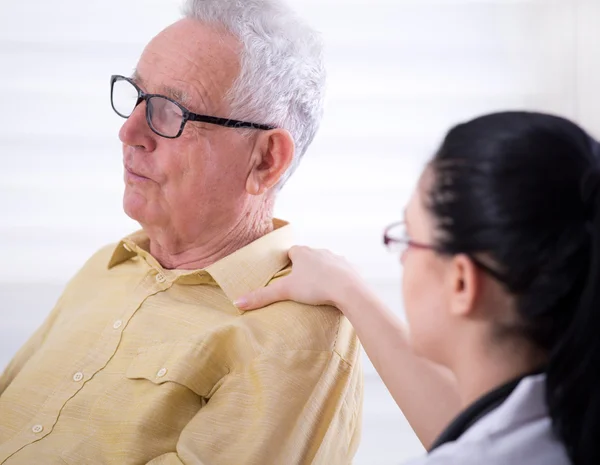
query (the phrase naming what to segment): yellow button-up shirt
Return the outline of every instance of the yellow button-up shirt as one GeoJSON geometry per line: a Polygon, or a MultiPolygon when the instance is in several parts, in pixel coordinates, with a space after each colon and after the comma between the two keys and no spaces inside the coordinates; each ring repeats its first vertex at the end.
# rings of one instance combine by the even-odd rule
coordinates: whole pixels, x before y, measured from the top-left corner
{"type": "Polygon", "coordinates": [[[231,302],[248,291],[267,284],[288,271],[287,249],[291,246],[290,226],[277,222],[275,231],[202,270],[165,270],[148,252],[149,238],[138,232],[115,246],[105,248],[92,257],[68,285],[48,319],[18,353],[0,379],[0,464],[13,465],[153,464],[255,465],[324,464],[349,464],[358,445],[362,398],[362,384],[357,337],[346,319],[334,308],[308,306],[284,301],[254,312],[240,313],[231,302]]]}

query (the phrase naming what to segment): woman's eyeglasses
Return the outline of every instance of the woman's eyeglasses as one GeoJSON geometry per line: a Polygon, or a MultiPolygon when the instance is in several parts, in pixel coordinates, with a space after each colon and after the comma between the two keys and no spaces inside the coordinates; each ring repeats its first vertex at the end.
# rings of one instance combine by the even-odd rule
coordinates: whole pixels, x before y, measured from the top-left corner
{"type": "Polygon", "coordinates": [[[149,126],[154,133],[165,138],[176,138],[181,135],[187,121],[194,121],[208,123],[233,128],[247,128],[263,130],[276,129],[273,126],[203,115],[193,113],[171,98],[161,95],[144,93],[131,79],[114,74],[111,78],[111,104],[114,111],[120,116],[126,119],[130,117],[134,110],[142,101],[146,101],[146,119],[149,126]]]}
{"type": "Polygon", "coordinates": [[[436,246],[426,244],[411,240],[409,236],[405,222],[398,222],[391,225],[385,229],[383,239],[384,244],[391,252],[402,255],[408,248],[413,248],[437,251],[436,246]]]}
{"type": "MultiPolygon", "coordinates": [[[[409,237],[405,221],[392,224],[385,229],[383,237],[383,244],[392,252],[401,255],[405,253],[408,249],[412,248],[424,250],[429,250],[442,255],[449,255],[437,246],[414,241],[409,237]]],[[[505,278],[497,271],[471,255],[468,255],[472,262],[483,271],[499,281],[504,282],[505,278]]]]}

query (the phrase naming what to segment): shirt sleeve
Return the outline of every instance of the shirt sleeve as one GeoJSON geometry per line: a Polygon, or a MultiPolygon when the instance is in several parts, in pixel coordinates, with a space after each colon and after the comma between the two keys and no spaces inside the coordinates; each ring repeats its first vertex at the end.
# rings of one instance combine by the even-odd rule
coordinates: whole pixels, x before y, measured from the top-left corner
{"type": "Polygon", "coordinates": [[[241,371],[231,372],[223,378],[206,404],[181,433],[176,451],[153,459],[148,465],[227,465],[312,464],[333,465],[350,464],[359,442],[362,399],[362,374],[359,366],[352,366],[334,352],[304,350],[259,356],[241,371]]]}
{"type": "Polygon", "coordinates": [[[30,358],[36,353],[43,343],[48,333],[52,327],[59,313],[59,305],[57,304],[41,326],[35,332],[23,346],[19,350],[8,365],[0,377],[0,396],[4,392],[21,370],[30,358]]]}

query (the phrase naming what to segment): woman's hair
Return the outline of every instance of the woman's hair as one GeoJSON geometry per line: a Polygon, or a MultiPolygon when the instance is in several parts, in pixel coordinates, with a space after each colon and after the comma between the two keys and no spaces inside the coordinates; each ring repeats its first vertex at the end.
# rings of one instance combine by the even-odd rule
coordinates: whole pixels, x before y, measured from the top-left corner
{"type": "Polygon", "coordinates": [[[457,126],[450,130],[430,165],[434,177],[426,202],[436,222],[436,241],[442,253],[484,257],[489,260],[503,285],[515,298],[520,324],[516,327],[499,329],[509,332],[518,332],[543,349],[548,354],[546,398],[555,433],[562,441],[575,465],[600,465],[600,145],[577,125],[563,118],[537,113],[507,112],[488,115],[457,126]]]}

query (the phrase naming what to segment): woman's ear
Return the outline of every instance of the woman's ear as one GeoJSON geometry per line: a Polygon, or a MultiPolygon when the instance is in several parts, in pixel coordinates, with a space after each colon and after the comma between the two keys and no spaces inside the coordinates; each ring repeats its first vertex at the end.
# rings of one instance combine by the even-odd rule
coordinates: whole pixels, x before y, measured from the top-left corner
{"type": "Polygon", "coordinates": [[[453,316],[460,316],[467,317],[472,316],[475,309],[476,299],[481,291],[480,287],[481,283],[477,267],[467,255],[459,254],[452,258],[449,276],[450,298],[450,311],[453,316]]]}
{"type": "Polygon", "coordinates": [[[287,130],[281,129],[273,129],[259,134],[252,151],[250,171],[247,178],[246,188],[247,192],[253,195],[261,195],[269,190],[278,183],[291,165],[293,160],[295,149],[293,138],[287,130]]]}

